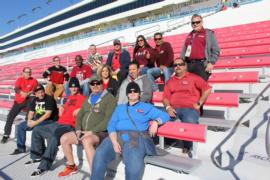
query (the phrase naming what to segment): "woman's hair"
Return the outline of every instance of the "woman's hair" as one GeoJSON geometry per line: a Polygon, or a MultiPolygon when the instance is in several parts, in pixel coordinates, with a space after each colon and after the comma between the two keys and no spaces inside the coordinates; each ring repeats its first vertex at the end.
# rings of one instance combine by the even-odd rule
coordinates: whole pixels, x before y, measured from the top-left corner
{"type": "Polygon", "coordinates": [[[101,78],[102,78],[102,70],[105,68],[107,68],[109,72],[109,76],[111,77],[111,75],[112,71],[110,66],[106,64],[104,64],[100,66],[97,71],[97,75],[101,78]]]}
{"type": "Polygon", "coordinates": [[[144,46],[148,48],[149,46],[150,48],[150,46],[147,41],[145,37],[143,35],[139,35],[136,40],[136,44],[133,52],[133,57],[135,57],[135,54],[138,50],[140,48],[138,44],[138,39],[141,38],[144,40],[144,46]]]}

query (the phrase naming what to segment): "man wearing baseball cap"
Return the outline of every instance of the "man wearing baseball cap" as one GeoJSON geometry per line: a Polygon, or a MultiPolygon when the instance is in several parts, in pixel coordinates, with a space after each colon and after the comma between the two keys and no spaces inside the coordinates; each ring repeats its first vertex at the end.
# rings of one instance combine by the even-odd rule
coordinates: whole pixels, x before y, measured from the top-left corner
{"type": "MultiPolygon", "coordinates": [[[[37,85],[34,91],[35,93],[35,98],[31,101],[27,118],[27,121],[24,121],[18,125],[16,137],[17,139],[17,147],[11,155],[15,155],[26,152],[25,140],[26,142],[26,131],[31,131],[33,128],[47,124],[52,123],[58,119],[58,111],[56,103],[53,97],[49,96],[50,95],[45,94],[45,90],[43,86],[39,84],[40,85],[37,85]]],[[[44,149],[44,142],[45,141],[41,142],[43,147],[44,149]]]]}
{"type": "Polygon", "coordinates": [[[124,49],[122,49],[121,43],[119,39],[115,39],[113,42],[114,50],[110,52],[109,51],[108,57],[106,63],[108,65],[112,68],[112,76],[116,76],[119,83],[120,85],[122,82],[126,77],[128,73],[128,67],[131,59],[130,56],[129,52],[124,49]]]}

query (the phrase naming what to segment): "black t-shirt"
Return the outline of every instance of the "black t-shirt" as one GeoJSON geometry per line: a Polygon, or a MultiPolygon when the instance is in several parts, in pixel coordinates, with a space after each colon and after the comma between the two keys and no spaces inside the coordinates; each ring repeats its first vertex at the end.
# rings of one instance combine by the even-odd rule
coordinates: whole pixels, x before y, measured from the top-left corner
{"type": "Polygon", "coordinates": [[[34,119],[38,119],[45,114],[45,112],[49,110],[52,111],[51,116],[45,120],[50,120],[57,121],[58,119],[58,109],[55,100],[50,96],[46,94],[45,94],[44,98],[41,100],[36,97],[31,103],[29,109],[35,113],[34,115],[34,119]]]}

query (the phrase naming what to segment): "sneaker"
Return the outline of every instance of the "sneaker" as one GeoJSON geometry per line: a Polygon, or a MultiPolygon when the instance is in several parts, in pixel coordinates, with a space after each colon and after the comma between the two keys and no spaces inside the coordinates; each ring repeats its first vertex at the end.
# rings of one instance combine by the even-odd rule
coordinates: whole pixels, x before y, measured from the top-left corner
{"type": "Polygon", "coordinates": [[[32,160],[32,159],[28,161],[24,164],[27,166],[28,165],[35,164],[41,162],[41,159],[36,159],[32,160]]]}
{"type": "Polygon", "coordinates": [[[12,155],[17,155],[23,153],[25,153],[25,150],[23,150],[15,149],[13,153],[9,154],[12,155]]]}
{"type": "Polygon", "coordinates": [[[189,158],[192,158],[193,154],[192,156],[192,152],[190,148],[183,148],[182,153],[187,154],[189,158]]]}
{"type": "Polygon", "coordinates": [[[47,171],[42,169],[38,169],[32,173],[31,176],[31,177],[35,177],[43,175],[43,174],[47,171]]]}
{"type": "Polygon", "coordinates": [[[3,144],[7,143],[7,142],[9,138],[9,136],[5,135],[2,137],[1,144],[3,144]]]}
{"type": "Polygon", "coordinates": [[[58,174],[58,177],[62,177],[75,174],[78,172],[78,169],[76,165],[67,165],[63,171],[58,174]]]}

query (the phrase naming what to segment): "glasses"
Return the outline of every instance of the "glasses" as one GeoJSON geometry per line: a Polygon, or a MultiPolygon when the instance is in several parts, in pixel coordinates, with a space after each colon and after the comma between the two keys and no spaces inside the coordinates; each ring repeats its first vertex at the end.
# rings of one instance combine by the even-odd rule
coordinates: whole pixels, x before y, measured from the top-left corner
{"type": "Polygon", "coordinates": [[[90,85],[92,86],[96,86],[101,85],[101,82],[91,82],[90,85]]]}
{"type": "Polygon", "coordinates": [[[128,95],[130,93],[139,93],[134,89],[132,89],[128,91],[128,95]]]}
{"type": "Polygon", "coordinates": [[[193,26],[195,24],[200,24],[202,22],[200,21],[195,21],[191,22],[193,26]]]}
{"type": "Polygon", "coordinates": [[[31,74],[31,71],[24,71],[24,73],[31,74]]]}
{"type": "Polygon", "coordinates": [[[173,67],[181,66],[185,66],[185,63],[175,63],[177,64],[173,64],[173,67]]]}
{"type": "Polygon", "coordinates": [[[154,38],[155,41],[162,40],[162,37],[158,38],[154,38]]]}

